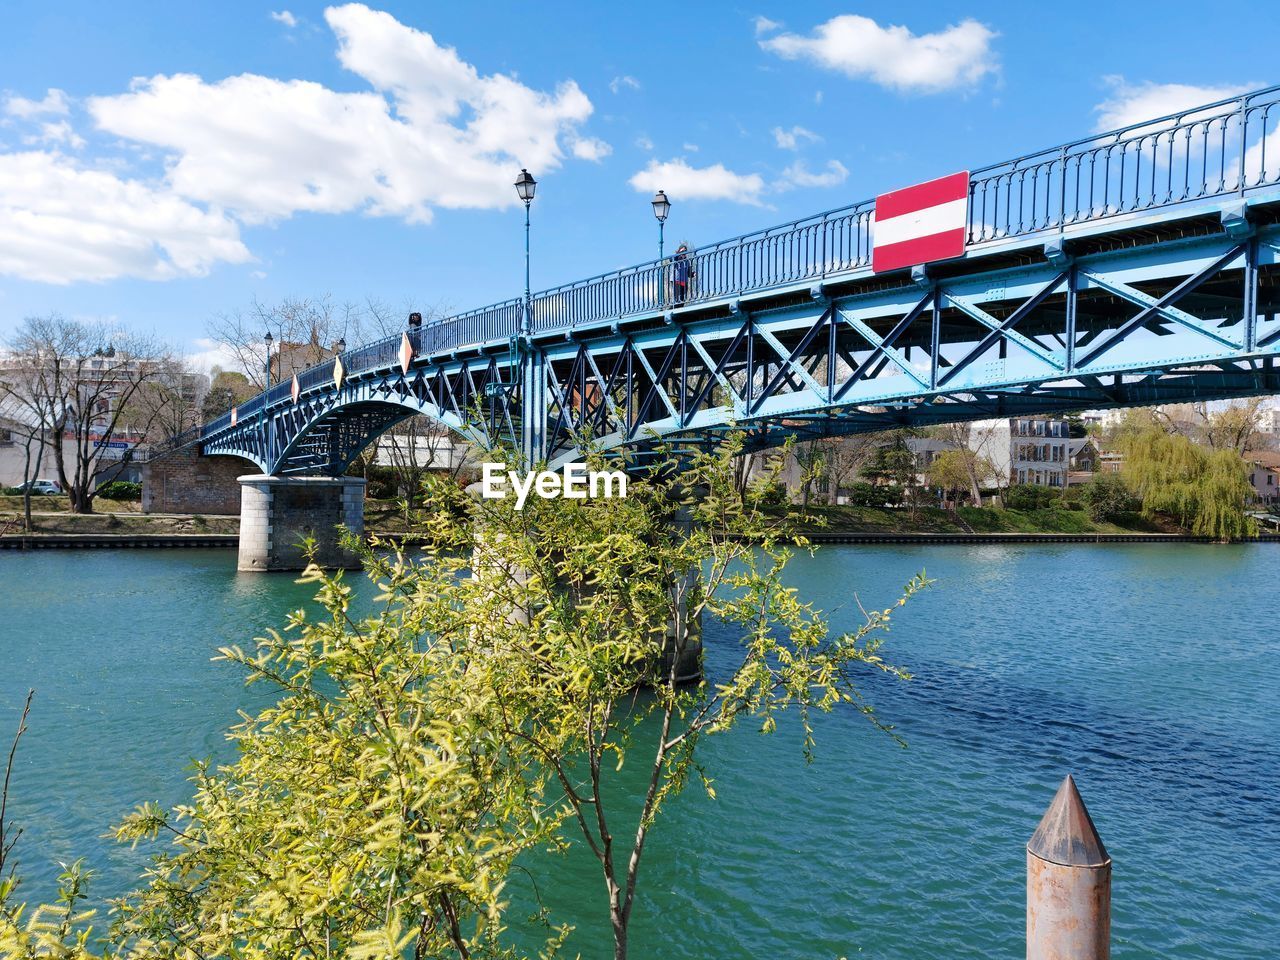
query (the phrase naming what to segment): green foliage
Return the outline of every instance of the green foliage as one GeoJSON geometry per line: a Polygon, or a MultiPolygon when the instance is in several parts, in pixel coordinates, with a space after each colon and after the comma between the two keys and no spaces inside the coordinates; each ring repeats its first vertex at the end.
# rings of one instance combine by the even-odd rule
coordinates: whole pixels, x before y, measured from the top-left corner
{"type": "Polygon", "coordinates": [[[375,464],[369,464],[360,469],[353,468],[349,473],[356,475],[364,475],[367,481],[366,490],[366,496],[373,499],[384,500],[394,499],[401,495],[397,485],[399,480],[396,470],[391,466],[375,464]]]}
{"type": "Polygon", "coordinates": [[[1246,463],[1231,449],[1210,450],[1200,447],[1184,436],[1168,433],[1156,426],[1126,432],[1118,442],[1125,457],[1123,474],[1130,487],[1141,497],[1143,513],[1149,516],[1157,512],[1169,513],[1194,534],[1221,540],[1230,540],[1255,534],[1256,526],[1247,514],[1247,505],[1253,496],[1246,463]]]}
{"type": "Polygon", "coordinates": [[[906,442],[906,436],[896,434],[887,444],[879,448],[869,464],[862,471],[862,476],[875,484],[908,487],[914,484],[916,470],[914,456],[906,442]]]}
{"type": "Polygon", "coordinates": [[[1082,499],[1090,518],[1096,521],[1114,521],[1136,510],[1140,504],[1119,473],[1098,473],[1082,489],[1082,499]]]}
{"type": "MultiPolygon", "coordinates": [[[[0,955],[8,957],[112,955],[166,958],[340,956],[347,957],[514,958],[504,939],[504,882],[517,856],[534,847],[564,848],[571,835],[587,846],[600,865],[618,957],[624,958],[645,840],[667,805],[691,780],[715,795],[697,760],[701,743],[744,722],[770,733],[785,714],[795,715],[808,756],[813,754],[812,713],[850,707],[887,731],[863,695],[862,680],[872,672],[907,677],[881,656],[892,612],[925,583],[917,577],[891,608],[873,610],[854,632],[833,635],[821,615],[783,583],[792,523],[737,495],[730,447],[678,471],[663,463],[630,484],[627,499],[585,499],[473,500],[449,480],[428,479],[427,508],[415,554],[357,544],[379,589],[374,612],[357,618],[346,578],[310,568],[301,579],[315,585],[323,616],[298,611],[249,650],[228,646],[220,655],[279,692],[278,702],[232,729],[239,755],[225,766],[197,765],[192,801],[171,811],[146,803],[119,825],[117,837],[132,843],[161,841],[139,889],[119,903],[108,931],[92,934],[79,874],[60,905],[27,914],[23,905],[0,901],[0,955]],[[737,641],[736,665],[715,684],[679,682],[702,616],[722,621],[737,641]],[[614,780],[625,761],[646,771],[643,797],[621,797],[614,780]]],[[[548,921],[543,957],[558,956],[570,931],[548,921]]]]}
{"type": "Polygon", "coordinates": [[[897,504],[902,502],[902,492],[900,487],[878,487],[872,484],[864,482],[854,482],[844,489],[850,505],[862,507],[879,507],[888,503],[897,504]]]}
{"type": "Polygon", "coordinates": [[[1030,484],[1010,485],[1003,497],[1004,505],[1011,509],[1023,511],[1045,509],[1050,507],[1061,500],[1061,492],[1053,488],[1030,484]]]}
{"type": "Polygon", "coordinates": [[[140,501],[142,494],[142,484],[135,482],[118,480],[114,480],[100,486],[96,492],[96,496],[106,499],[120,501],[140,501]]]}

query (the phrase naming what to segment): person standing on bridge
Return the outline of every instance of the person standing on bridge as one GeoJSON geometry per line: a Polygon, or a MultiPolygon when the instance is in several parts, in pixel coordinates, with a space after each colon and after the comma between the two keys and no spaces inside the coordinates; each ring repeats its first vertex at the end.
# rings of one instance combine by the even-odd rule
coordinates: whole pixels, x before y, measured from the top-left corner
{"type": "Polygon", "coordinates": [[[695,275],[687,244],[681,242],[673,258],[672,265],[674,296],[674,306],[681,306],[687,298],[690,281],[695,275]]]}

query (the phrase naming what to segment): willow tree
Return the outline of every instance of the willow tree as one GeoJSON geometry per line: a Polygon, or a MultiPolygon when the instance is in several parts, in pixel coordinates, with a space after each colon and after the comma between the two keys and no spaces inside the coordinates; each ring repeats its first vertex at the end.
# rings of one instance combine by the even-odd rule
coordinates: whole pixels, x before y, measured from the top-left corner
{"type": "Polygon", "coordinates": [[[1211,450],[1197,445],[1183,435],[1169,433],[1158,427],[1148,427],[1121,434],[1117,444],[1124,456],[1123,475],[1130,488],[1141,498],[1144,516],[1165,513],[1176,517],[1181,525],[1195,534],[1225,541],[1252,535],[1257,529],[1245,510],[1253,494],[1246,464],[1238,454],[1228,449],[1211,450]]]}
{"type": "MultiPolygon", "coordinates": [[[[880,655],[892,608],[872,611],[852,633],[831,633],[824,618],[784,583],[787,524],[736,495],[732,445],[717,455],[634,479],[623,499],[476,500],[446,481],[432,483],[417,550],[366,550],[367,571],[377,585],[376,609],[359,617],[346,579],[310,569],[323,615],[298,611],[250,650],[228,647],[221,654],[279,692],[279,701],[232,730],[239,754],[229,763],[197,767],[193,801],[170,812],[145,804],[119,826],[120,839],[161,844],[138,891],[123,900],[106,934],[88,934],[81,872],[64,882],[64,903],[32,914],[12,903],[0,904],[0,955],[100,952],[161,957],[518,957],[504,930],[506,878],[523,851],[578,840],[595,856],[601,882],[598,908],[610,921],[617,960],[627,957],[646,844],[664,811],[690,781],[715,796],[697,761],[704,741],[747,722],[766,732],[794,715],[807,754],[814,750],[813,712],[849,708],[882,725],[862,693],[868,674],[906,675],[880,655]],[[731,667],[712,681],[686,682],[701,617],[720,619],[737,644],[731,667]],[[625,796],[615,781],[624,762],[645,770],[641,797],[625,796]]],[[[570,930],[548,916],[539,956],[559,956],[570,930]]]]}

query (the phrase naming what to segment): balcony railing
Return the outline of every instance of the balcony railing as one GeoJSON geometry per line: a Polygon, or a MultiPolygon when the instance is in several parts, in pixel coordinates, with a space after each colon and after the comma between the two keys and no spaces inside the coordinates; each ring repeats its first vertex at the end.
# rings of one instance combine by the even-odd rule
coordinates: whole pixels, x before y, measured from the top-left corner
{"type": "MultiPolygon", "coordinates": [[[[970,172],[967,242],[970,248],[1128,214],[1195,201],[1246,193],[1280,183],[1280,86],[1274,86],[1044,150],[970,172]]],[[[681,303],[691,304],[824,278],[871,266],[874,201],[862,202],[702,247],[689,256],[690,278],[681,303]]],[[[676,305],[673,259],[667,257],[539,292],[531,298],[530,328],[535,334],[663,311],[676,305]]],[[[409,331],[417,355],[430,354],[507,339],[520,332],[524,306],[515,298],[409,331]]],[[[352,376],[393,365],[399,353],[400,333],[344,353],[344,367],[352,376]]],[[[332,381],[331,360],[300,373],[299,385],[305,391],[332,381]]],[[[264,406],[261,394],[237,409],[237,419],[245,419],[264,406]]],[[[271,406],[289,396],[290,384],[274,386],[266,400],[271,406]]],[[[205,426],[205,435],[229,426],[229,413],[205,426]]]]}

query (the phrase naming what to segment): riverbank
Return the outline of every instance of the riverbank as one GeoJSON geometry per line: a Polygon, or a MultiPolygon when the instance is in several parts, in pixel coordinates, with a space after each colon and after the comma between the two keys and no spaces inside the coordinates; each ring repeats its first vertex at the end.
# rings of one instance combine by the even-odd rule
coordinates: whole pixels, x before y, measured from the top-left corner
{"type": "Polygon", "coordinates": [[[1105,536],[1129,535],[1185,536],[1188,532],[1168,517],[1146,518],[1137,513],[1126,514],[1114,521],[1095,521],[1082,509],[1059,506],[1028,510],[962,507],[952,512],[934,507],[894,508],[810,504],[807,513],[811,519],[800,526],[805,535],[864,534],[973,534],[1082,535],[1105,536]]]}
{"type": "MultiPolygon", "coordinates": [[[[818,543],[1119,543],[1206,542],[1165,517],[1145,518],[1135,512],[1115,522],[1093,521],[1085,511],[1060,506],[1031,510],[962,507],[954,512],[931,507],[900,509],[810,504],[808,518],[796,531],[818,543]]],[[[136,503],[100,502],[101,512],[81,516],[58,508],[66,502],[54,497],[33,499],[35,531],[23,534],[19,498],[0,498],[0,548],[147,546],[234,546],[239,532],[239,516],[141,514],[136,503]],[[16,512],[9,500],[18,500],[16,512]]],[[[392,501],[368,500],[365,507],[366,533],[391,538],[408,536],[404,512],[392,501]]],[[[1277,535],[1264,532],[1258,540],[1275,541],[1277,535]]]]}

